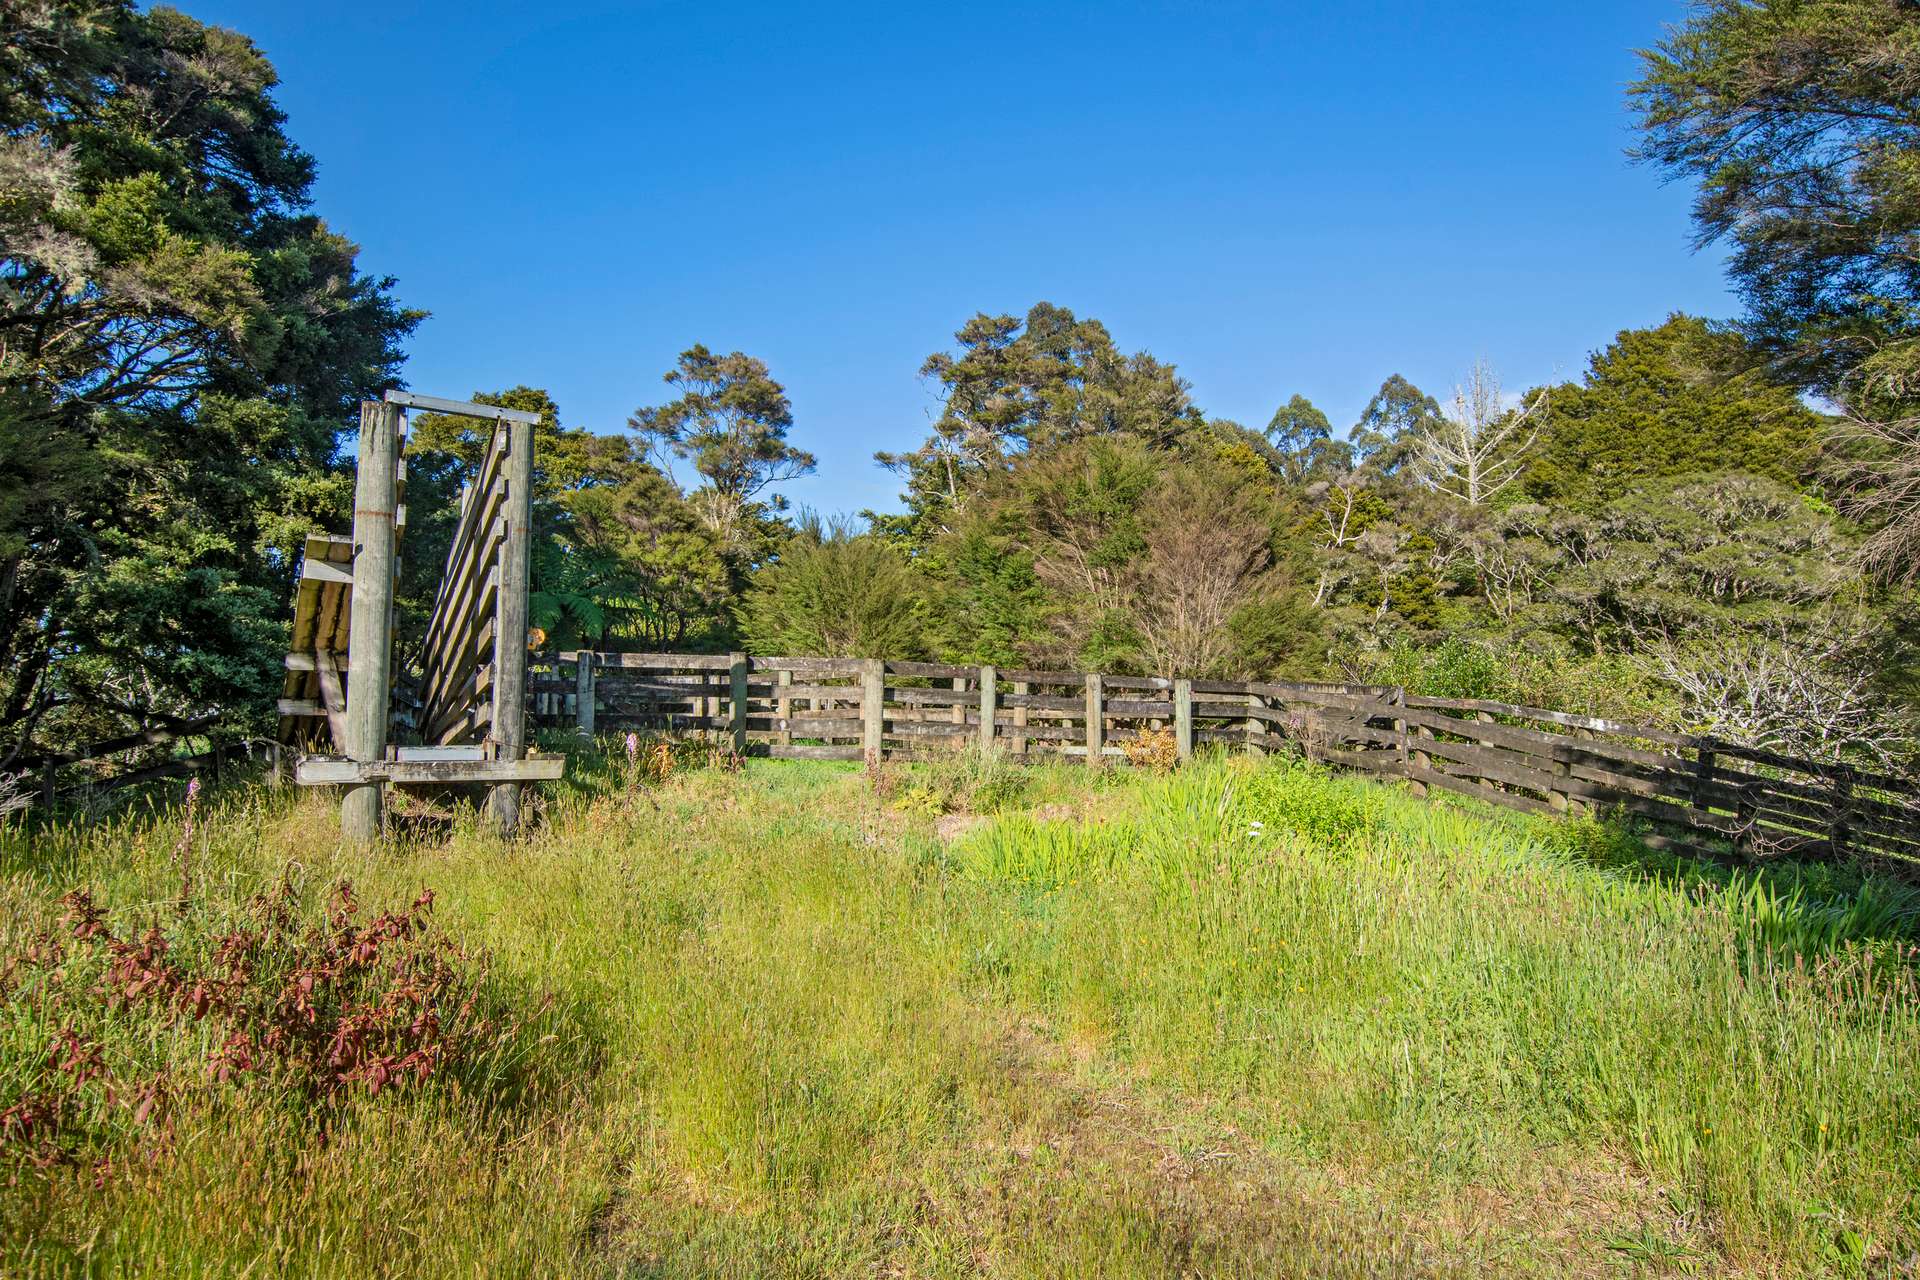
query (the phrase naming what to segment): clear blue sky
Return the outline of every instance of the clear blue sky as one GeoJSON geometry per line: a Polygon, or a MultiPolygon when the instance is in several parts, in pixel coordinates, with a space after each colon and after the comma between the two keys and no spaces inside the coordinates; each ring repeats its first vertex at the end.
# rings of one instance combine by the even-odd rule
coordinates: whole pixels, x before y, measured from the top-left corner
{"type": "Polygon", "coordinates": [[[406,374],[414,390],[453,396],[525,382],[551,390],[567,424],[618,430],[633,407],[665,398],[660,376],[692,341],[762,356],[792,394],[796,441],[820,456],[819,475],[786,487],[791,498],[830,511],[894,505],[895,480],[870,464],[873,450],[916,445],[935,408],[916,368],[975,310],[1019,312],[1042,298],[1105,321],[1120,345],[1176,362],[1206,411],[1259,427],[1289,394],[1305,393],[1343,427],[1393,371],[1440,395],[1478,355],[1491,359],[1511,388],[1575,375],[1617,329],[1659,322],[1671,309],[1730,315],[1716,254],[1688,251],[1687,194],[1628,164],[1623,86],[1637,73],[1633,53],[1683,14],[1679,0],[1617,0],[1596,4],[775,4],[256,0],[175,0],[194,15],[253,35],[280,69],[292,136],[319,159],[318,209],[363,248],[364,268],[397,277],[402,301],[434,312],[415,337],[406,374]]]}

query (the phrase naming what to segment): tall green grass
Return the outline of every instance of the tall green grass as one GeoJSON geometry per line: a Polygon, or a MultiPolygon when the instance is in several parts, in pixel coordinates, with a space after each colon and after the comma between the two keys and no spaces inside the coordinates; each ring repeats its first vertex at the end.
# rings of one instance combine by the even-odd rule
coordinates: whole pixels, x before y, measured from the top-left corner
{"type": "Polygon", "coordinates": [[[1219,763],[1132,787],[1101,821],[1004,821],[970,834],[950,855],[958,872],[1046,890],[1032,927],[1012,936],[990,926],[995,964],[982,975],[999,997],[1046,1006],[1112,1061],[1143,1067],[1174,1088],[1237,1100],[1275,1140],[1311,1158],[1343,1157],[1417,1172],[1441,1185],[1491,1178],[1531,1153],[1561,1145],[1623,1154],[1664,1183],[1734,1251],[1843,1263],[1863,1240],[1893,1252],[1912,1248],[1919,1088],[1911,1068],[1920,1040],[1912,962],[1915,895],[1879,882],[1837,883],[1816,873],[1714,876],[1700,868],[1633,876],[1584,856],[1607,833],[1507,820],[1292,766],[1254,770],[1219,763]]]}
{"type": "MultiPolygon", "coordinates": [[[[583,759],[543,803],[538,835],[502,843],[468,814],[375,852],[339,849],[326,800],[234,787],[200,823],[188,856],[213,926],[290,870],[309,908],[342,876],[371,904],[403,903],[430,884],[440,926],[488,959],[486,1000],[531,1020],[500,1070],[354,1100],[325,1127],[267,1094],[209,1086],[193,1029],[128,1024],[112,1052],[171,1070],[182,1087],[169,1142],[127,1156],[97,1190],[88,1170],[29,1171],[0,1189],[0,1273],[59,1275],[1560,1275],[1669,1268],[1760,1274],[1875,1274],[1920,1248],[1914,1203],[1920,1118],[1910,896],[1891,886],[1813,871],[1735,875],[1647,859],[1609,828],[1524,823],[1286,764],[1205,763],[1166,777],[976,761],[874,783],[846,766],[752,762],[743,774],[701,770],[634,792],[617,760],[583,759]],[[934,834],[934,811],[959,807],[985,819],[948,844],[934,834]]],[[[55,929],[59,893],[87,885],[122,924],[194,930],[171,914],[182,869],[178,817],[163,812],[45,832],[0,828],[0,955],[55,929]]],[[[0,1110],[44,1060],[47,1027],[17,993],[0,1003],[0,1110]]]]}

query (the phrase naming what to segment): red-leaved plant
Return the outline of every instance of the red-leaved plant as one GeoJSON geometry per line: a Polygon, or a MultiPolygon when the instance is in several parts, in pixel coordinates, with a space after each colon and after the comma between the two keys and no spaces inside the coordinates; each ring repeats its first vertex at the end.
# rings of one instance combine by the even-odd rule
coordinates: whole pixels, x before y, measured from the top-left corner
{"type": "MultiPolygon", "coordinates": [[[[317,1117],[323,1136],[332,1105],[359,1090],[372,1096],[493,1055],[518,1031],[518,1024],[486,1018],[476,1008],[485,968],[430,924],[433,892],[425,889],[406,910],[385,912],[363,921],[350,884],[342,881],[328,898],[323,925],[300,927],[292,885],[283,881],[277,891],[254,896],[245,925],[214,936],[204,946],[174,945],[157,925],[126,937],[113,932],[105,912],[84,889],[65,895],[60,923],[74,945],[71,957],[54,937],[38,939],[0,971],[10,977],[21,965],[49,970],[61,999],[72,999],[64,969],[78,955],[104,958],[104,971],[81,995],[100,1005],[109,1020],[139,1018],[214,1023],[219,1037],[203,1068],[211,1083],[289,1091],[317,1117]]],[[[76,1159],[89,1140],[84,1121],[91,1099],[126,1108],[133,1125],[160,1139],[168,1130],[169,1079],[165,1070],[135,1081],[115,1078],[99,1041],[88,1038],[68,1021],[50,1045],[42,1086],[0,1109],[0,1166],[48,1166],[76,1159]]],[[[112,1167],[101,1158],[95,1172],[103,1179],[112,1167]]]]}

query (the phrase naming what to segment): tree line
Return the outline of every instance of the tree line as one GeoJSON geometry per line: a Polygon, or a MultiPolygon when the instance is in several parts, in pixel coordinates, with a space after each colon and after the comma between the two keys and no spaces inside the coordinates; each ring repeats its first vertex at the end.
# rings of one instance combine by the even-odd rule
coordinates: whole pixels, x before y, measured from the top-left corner
{"type": "MultiPolygon", "coordinates": [[[[900,511],[828,518],[787,508],[778,485],[812,470],[786,391],[762,359],[691,345],[621,431],[584,430],[537,387],[500,388],[474,398],[538,412],[532,615],[546,647],[858,654],[1160,674],[1350,678],[1646,719],[1798,751],[1910,760],[1919,684],[1913,578],[1920,561],[1920,347],[1911,241],[1920,228],[1920,146],[1911,77],[1920,19],[1892,0],[1715,0],[1647,52],[1632,95],[1644,165],[1695,184],[1701,242],[1725,242],[1746,315],[1622,331],[1573,382],[1509,390],[1483,361],[1442,389],[1387,376],[1355,422],[1338,424],[1298,393],[1252,425],[1208,414],[1173,363],[1119,346],[1103,323],[1052,303],[972,317],[919,368],[940,409],[920,443],[875,458],[902,481],[900,511]]],[[[285,135],[271,66],[244,36],[120,0],[42,0],[5,7],[0,36],[0,772],[44,746],[226,710],[237,725],[270,723],[301,535],[350,521],[352,408],[400,382],[404,341],[420,320],[311,207],[312,160],[285,135]]],[[[415,417],[399,635],[417,639],[446,555],[458,493],[486,447],[469,420],[415,417]]]]}

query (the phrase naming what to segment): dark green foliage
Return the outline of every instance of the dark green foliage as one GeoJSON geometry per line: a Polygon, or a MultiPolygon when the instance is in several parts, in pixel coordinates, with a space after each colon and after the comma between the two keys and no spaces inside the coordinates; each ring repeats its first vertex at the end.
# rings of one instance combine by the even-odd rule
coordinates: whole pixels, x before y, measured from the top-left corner
{"type": "Polygon", "coordinates": [[[1840,394],[1868,361],[1895,380],[1912,369],[1920,314],[1920,267],[1909,247],[1920,226],[1920,13],[1900,0],[1709,0],[1644,56],[1645,75],[1631,90],[1644,137],[1637,155],[1669,174],[1699,183],[1693,213],[1700,243],[1730,242],[1729,273],[1749,307],[1749,329],[1813,386],[1840,394]]]}
{"type": "Polygon", "coordinates": [[[1326,645],[1316,614],[1301,592],[1287,591],[1241,605],[1228,617],[1228,636],[1234,653],[1233,670],[1282,678],[1301,679],[1318,677],[1327,671],[1326,645]]]}
{"type": "Polygon", "coordinates": [[[1422,428],[1435,422],[1440,416],[1439,402],[1397,373],[1387,379],[1371,399],[1348,436],[1355,460],[1366,464],[1381,475],[1391,475],[1403,465],[1410,455],[1410,439],[1422,428]]]}
{"type": "Polygon", "coordinates": [[[1018,529],[1001,513],[983,513],[964,522],[956,533],[937,544],[920,563],[931,595],[928,622],[929,643],[944,658],[952,661],[1010,666],[1029,652],[1043,635],[1051,599],[1035,573],[1033,557],[1019,545],[1018,529]]]}
{"type": "Polygon", "coordinates": [[[1076,319],[1071,311],[1043,302],[1032,307],[1025,318],[977,314],[955,334],[960,353],[936,352],[922,365],[921,376],[937,383],[944,406],[927,441],[912,453],[878,453],[875,460],[906,477],[908,517],[897,529],[921,549],[952,528],[977,490],[1026,451],[1043,452],[1087,438],[1124,436],[1164,448],[1204,421],[1190,401],[1188,384],[1168,365],[1143,352],[1123,357],[1100,321],[1076,319]]]}
{"type": "Polygon", "coordinates": [[[1902,0],[1709,0],[1644,57],[1645,75],[1631,90],[1644,138],[1637,155],[1666,174],[1697,183],[1694,219],[1699,243],[1728,242],[1730,275],[1746,304],[1743,327],[1775,370],[1842,407],[1849,421],[1829,440],[1829,467],[1844,507],[1872,531],[1857,554],[1880,577],[1910,584],[1920,575],[1920,306],[1920,259],[1912,250],[1920,222],[1920,9],[1902,0]]]}
{"type": "Polygon", "coordinates": [[[1854,581],[1841,532],[1824,506],[1776,483],[1731,473],[1717,478],[1650,484],[1609,505],[1592,530],[1607,552],[1593,559],[1584,575],[1570,566],[1560,580],[1594,590],[1610,613],[1609,622],[1624,633],[1670,635],[1687,631],[1726,632],[1755,627],[1791,627],[1854,581]]]}
{"type": "Polygon", "coordinates": [[[1738,471],[1795,486],[1814,473],[1821,419],[1801,404],[1795,392],[1755,371],[1747,344],[1736,335],[1716,331],[1697,318],[1675,315],[1656,329],[1622,331],[1605,351],[1595,354],[1583,381],[1552,388],[1540,416],[1541,432],[1515,488],[1535,502],[1590,510],[1622,496],[1638,483],[1656,477],[1738,471]]]}
{"type": "Polygon", "coordinates": [[[766,655],[813,655],[913,659],[923,654],[920,584],[902,556],[880,537],[857,533],[845,523],[824,524],[816,518],[805,520],[774,561],[761,569],[742,607],[741,627],[752,653],[766,655]]]}
{"type": "Polygon", "coordinates": [[[1278,469],[1283,479],[1290,484],[1303,485],[1325,478],[1331,472],[1344,469],[1351,464],[1351,448],[1346,441],[1334,440],[1328,418],[1304,396],[1296,394],[1275,412],[1266,429],[1266,434],[1279,458],[1278,469]]]}
{"type": "Polygon", "coordinates": [[[663,380],[683,394],[663,406],[637,409],[628,425],[646,440],[690,461],[729,511],[736,511],[770,485],[814,470],[814,456],[790,444],[786,438],[794,420],[783,386],[772,378],[765,362],[737,351],[721,356],[698,344],[682,352],[675,367],[663,380]]]}
{"type": "MultiPolygon", "coordinates": [[[[533,558],[530,567],[530,618],[552,648],[724,648],[732,639],[730,610],[751,560],[729,554],[729,546],[674,483],[648,459],[642,442],[561,426],[558,409],[544,390],[520,387],[496,394],[476,393],[475,401],[536,412],[533,558]]],[[[438,584],[457,513],[456,496],[480,465],[492,427],[472,419],[426,415],[417,419],[409,452],[410,507],[418,494],[423,514],[409,524],[402,612],[415,629],[402,628],[403,639],[416,638],[438,584]]],[[[758,549],[769,535],[758,504],[748,503],[730,525],[746,545],[758,549]]]]}
{"type": "Polygon", "coordinates": [[[224,709],[237,729],[270,710],[299,535],[315,520],[344,518],[351,484],[337,464],[337,443],[356,399],[393,384],[401,340],[419,317],[395,306],[387,282],[358,273],[355,249],[308,211],[313,162],[284,135],[272,68],[248,40],[164,8],[61,0],[0,10],[0,159],[10,176],[0,210],[0,347],[9,352],[0,401],[0,767],[37,738],[83,739],[121,725],[224,709]]]}

